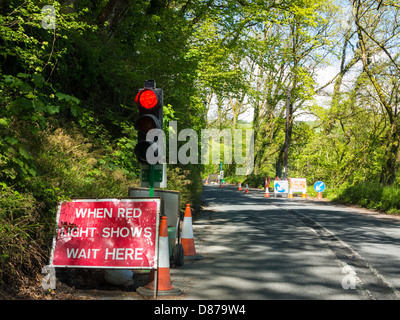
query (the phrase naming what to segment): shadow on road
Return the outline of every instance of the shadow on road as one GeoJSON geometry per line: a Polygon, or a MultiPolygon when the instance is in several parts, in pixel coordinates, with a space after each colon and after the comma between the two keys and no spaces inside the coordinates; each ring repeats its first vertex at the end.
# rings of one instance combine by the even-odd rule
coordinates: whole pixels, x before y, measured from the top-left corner
{"type": "Polygon", "coordinates": [[[341,285],[342,273],[332,254],[314,232],[295,217],[274,205],[280,199],[260,199],[252,189],[248,195],[227,186],[222,187],[206,186],[203,194],[204,200],[207,204],[207,211],[195,222],[195,234],[198,250],[206,259],[187,263],[176,272],[182,273],[188,285],[192,284],[188,298],[201,299],[358,299],[356,290],[344,290],[341,285]]]}

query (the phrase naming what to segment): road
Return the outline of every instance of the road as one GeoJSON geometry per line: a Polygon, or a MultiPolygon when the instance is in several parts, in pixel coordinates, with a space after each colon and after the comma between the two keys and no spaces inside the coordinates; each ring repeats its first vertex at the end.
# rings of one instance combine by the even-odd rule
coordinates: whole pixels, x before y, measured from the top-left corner
{"type": "Polygon", "coordinates": [[[347,207],[319,200],[276,198],[265,198],[262,190],[250,189],[249,195],[238,191],[236,186],[220,186],[206,185],[204,189],[203,198],[206,204],[205,210],[193,224],[196,248],[196,252],[204,256],[204,260],[186,261],[184,266],[179,268],[171,268],[171,276],[174,286],[181,288],[185,294],[180,299],[208,299],[213,300],[232,299],[347,299],[399,299],[400,281],[400,252],[398,245],[400,238],[400,220],[361,209],[347,207]]]}

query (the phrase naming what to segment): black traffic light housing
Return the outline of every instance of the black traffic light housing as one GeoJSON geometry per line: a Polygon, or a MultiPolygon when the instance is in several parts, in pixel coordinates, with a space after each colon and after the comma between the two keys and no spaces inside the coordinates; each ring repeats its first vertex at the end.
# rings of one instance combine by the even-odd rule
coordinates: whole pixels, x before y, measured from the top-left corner
{"type": "MultiPolygon", "coordinates": [[[[139,117],[135,123],[135,127],[138,131],[138,142],[134,150],[135,153],[139,162],[144,163],[148,163],[146,155],[148,149],[152,147],[155,143],[154,141],[147,141],[146,138],[147,133],[152,129],[163,129],[163,90],[161,89],[155,88],[155,84],[154,80],[146,80],[144,84],[144,88],[140,89],[135,99],[135,101],[139,108],[139,117]]],[[[156,148],[154,152],[158,153],[158,148],[156,148]]],[[[154,157],[158,157],[157,153],[154,157]]]]}

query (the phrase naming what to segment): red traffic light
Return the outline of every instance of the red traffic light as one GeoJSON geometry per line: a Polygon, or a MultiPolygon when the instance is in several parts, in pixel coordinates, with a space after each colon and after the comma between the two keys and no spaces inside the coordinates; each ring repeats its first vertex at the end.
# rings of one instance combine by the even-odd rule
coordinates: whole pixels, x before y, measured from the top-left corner
{"type": "Polygon", "coordinates": [[[158,97],[154,90],[148,89],[144,89],[139,92],[135,98],[135,102],[140,106],[146,109],[151,109],[158,105],[158,97]]]}
{"type": "Polygon", "coordinates": [[[134,99],[139,108],[139,112],[137,120],[135,123],[135,127],[138,131],[138,142],[135,147],[134,151],[139,162],[145,163],[149,163],[147,159],[147,153],[151,154],[155,154],[156,157],[158,142],[152,141],[147,141],[147,136],[150,130],[155,129],[163,129],[163,90],[155,87],[155,82],[150,80],[147,81],[145,81],[144,88],[140,89],[140,90],[134,99]]]}

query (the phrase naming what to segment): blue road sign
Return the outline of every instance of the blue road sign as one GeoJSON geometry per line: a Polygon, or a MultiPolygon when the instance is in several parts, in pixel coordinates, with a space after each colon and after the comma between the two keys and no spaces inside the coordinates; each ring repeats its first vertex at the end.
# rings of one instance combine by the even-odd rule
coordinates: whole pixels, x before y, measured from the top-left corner
{"type": "Polygon", "coordinates": [[[280,193],[287,193],[289,192],[288,187],[288,181],[276,181],[275,180],[274,185],[275,192],[280,193]]]}
{"type": "Polygon", "coordinates": [[[325,183],[321,181],[318,181],[314,183],[314,187],[315,191],[319,192],[323,192],[324,191],[326,187],[325,183]]]}

